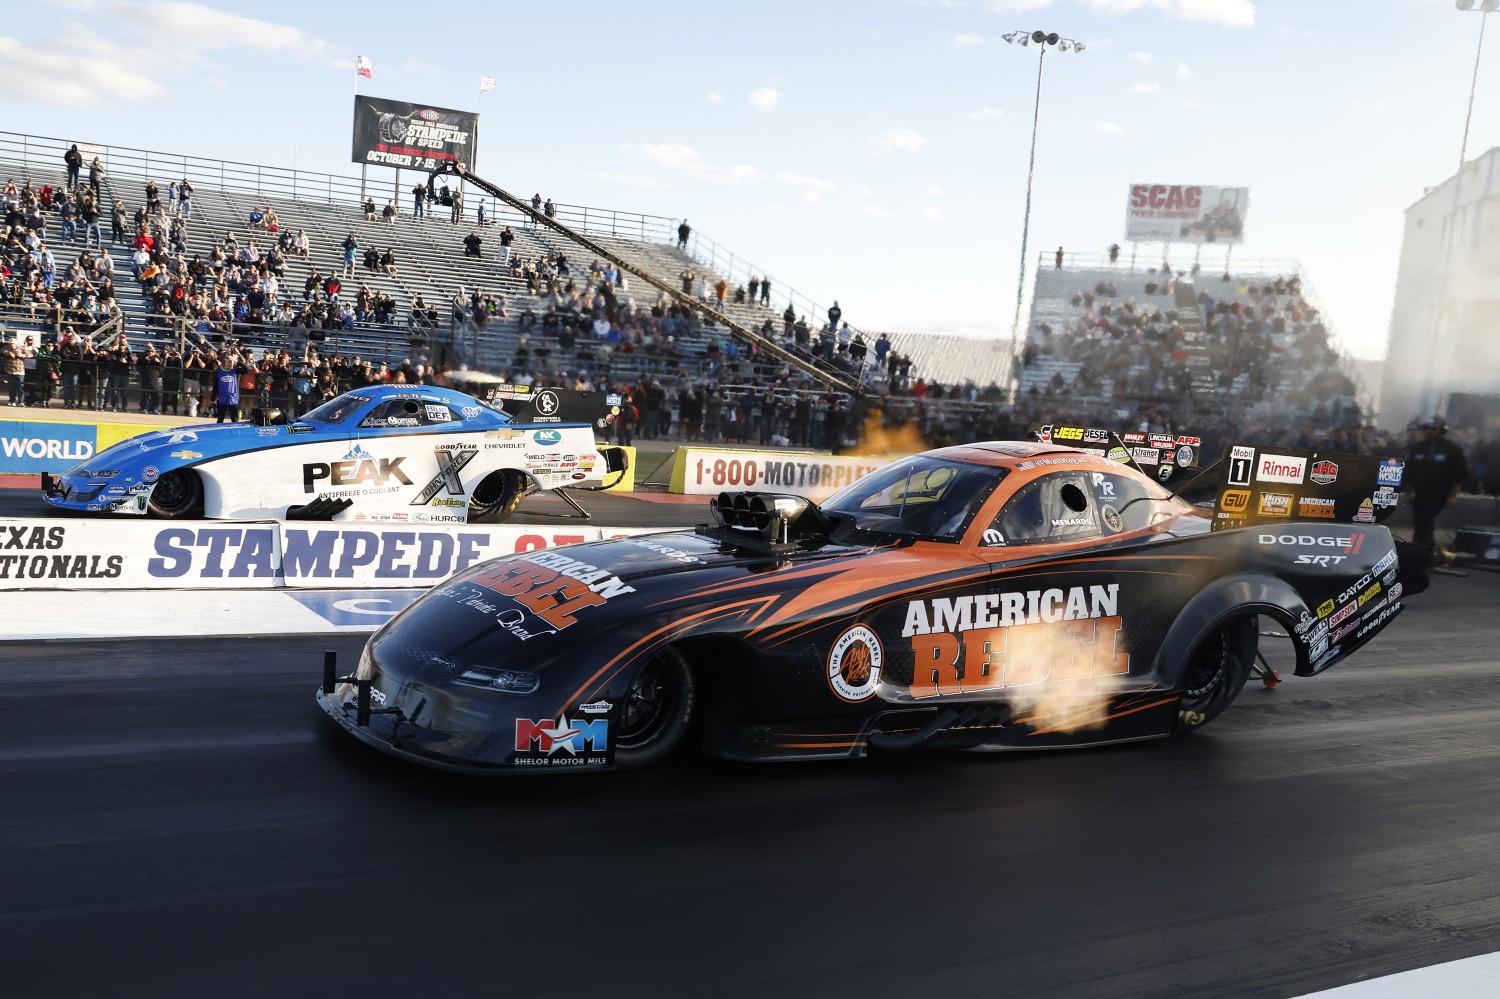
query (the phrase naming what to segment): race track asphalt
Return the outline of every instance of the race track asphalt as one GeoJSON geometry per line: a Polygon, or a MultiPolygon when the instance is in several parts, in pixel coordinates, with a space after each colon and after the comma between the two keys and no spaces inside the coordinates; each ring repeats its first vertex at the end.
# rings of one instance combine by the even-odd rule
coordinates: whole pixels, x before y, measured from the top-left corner
{"type": "Polygon", "coordinates": [[[686,757],[645,773],[479,781],[424,771],[366,749],[328,723],[312,703],[324,647],[355,657],[358,638],[0,643],[0,918],[5,993],[13,996],[406,994],[756,996],[1287,996],[1500,949],[1500,577],[1439,578],[1373,646],[1324,676],[1247,689],[1225,716],[1193,737],[1098,750],[981,756],[932,755],[836,764],[739,766],[686,757]]]}

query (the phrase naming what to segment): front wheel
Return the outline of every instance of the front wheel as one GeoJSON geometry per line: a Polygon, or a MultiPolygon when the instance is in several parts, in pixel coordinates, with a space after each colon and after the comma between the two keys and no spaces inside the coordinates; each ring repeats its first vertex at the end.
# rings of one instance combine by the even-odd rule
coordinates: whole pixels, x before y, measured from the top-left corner
{"type": "Polygon", "coordinates": [[[1233,701],[1248,679],[1258,643],[1257,625],[1254,617],[1244,617],[1231,622],[1200,642],[1191,657],[1183,680],[1183,695],[1179,705],[1180,729],[1192,729],[1202,727],[1225,710],[1233,701]]]}
{"type": "Polygon", "coordinates": [[[182,518],[203,512],[203,488],[202,481],[196,472],[186,469],[178,469],[162,475],[151,492],[148,503],[150,512],[164,518],[182,518]]]}
{"type": "Polygon", "coordinates": [[[491,474],[481,481],[470,496],[469,509],[469,520],[475,522],[499,522],[511,517],[525,493],[525,476],[514,470],[501,470],[491,474]]]}
{"type": "Polygon", "coordinates": [[[685,658],[674,649],[666,648],[659,651],[638,670],[629,685],[619,712],[618,732],[615,738],[615,763],[622,770],[644,768],[664,760],[682,741],[691,723],[695,706],[696,690],[693,675],[685,658]]]}

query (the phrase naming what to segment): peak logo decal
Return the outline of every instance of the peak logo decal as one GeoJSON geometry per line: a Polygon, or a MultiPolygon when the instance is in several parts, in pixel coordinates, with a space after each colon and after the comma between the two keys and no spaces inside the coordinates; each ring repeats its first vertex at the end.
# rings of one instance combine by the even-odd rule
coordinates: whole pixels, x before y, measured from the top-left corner
{"type": "Polygon", "coordinates": [[[404,460],[404,456],[391,459],[373,457],[357,443],[346,455],[344,460],[327,463],[320,462],[303,464],[304,491],[310,494],[315,492],[315,484],[321,480],[327,480],[329,485],[336,487],[360,485],[373,486],[385,486],[393,480],[405,485],[412,485],[411,481],[399,467],[404,460]]]}
{"type": "Polygon", "coordinates": [[[829,683],[834,693],[844,701],[861,702],[873,695],[880,678],[883,656],[880,641],[873,631],[862,625],[856,625],[846,630],[833,645],[828,658],[827,669],[829,683]]]}

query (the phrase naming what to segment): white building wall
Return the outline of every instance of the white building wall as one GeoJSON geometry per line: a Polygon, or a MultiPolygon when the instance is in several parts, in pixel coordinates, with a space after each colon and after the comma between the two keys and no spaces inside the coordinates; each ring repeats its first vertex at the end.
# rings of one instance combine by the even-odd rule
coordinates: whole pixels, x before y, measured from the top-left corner
{"type": "Polygon", "coordinates": [[[1455,391],[1500,392],[1500,147],[1467,162],[1461,172],[1430,191],[1407,210],[1380,398],[1379,426],[1398,430],[1413,418],[1438,412],[1445,397],[1455,391]]]}

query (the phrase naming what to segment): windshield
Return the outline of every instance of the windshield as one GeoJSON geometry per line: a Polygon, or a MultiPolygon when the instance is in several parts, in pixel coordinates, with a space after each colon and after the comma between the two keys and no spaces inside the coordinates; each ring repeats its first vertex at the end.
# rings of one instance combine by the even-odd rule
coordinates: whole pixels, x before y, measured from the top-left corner
{"type": "Polygon", "coordinates": [[[335,398],[310,411],[301,417],[297,422],[305,422],[327,424],[336,424],[344,422],[351,414],[370,401],[369,397],[352,394],[346,394],[335,398]]]}
{"type": "Polygon", "coordinates": [[[920,455],[898,461],[861,479],[832,496],[819,507],[829,514],[850,518],[853,527],[863,531],[933,540],[952,541],[960,540],[977,512],[1005,475],[1007,470],[944,460],[920,455]]]}

